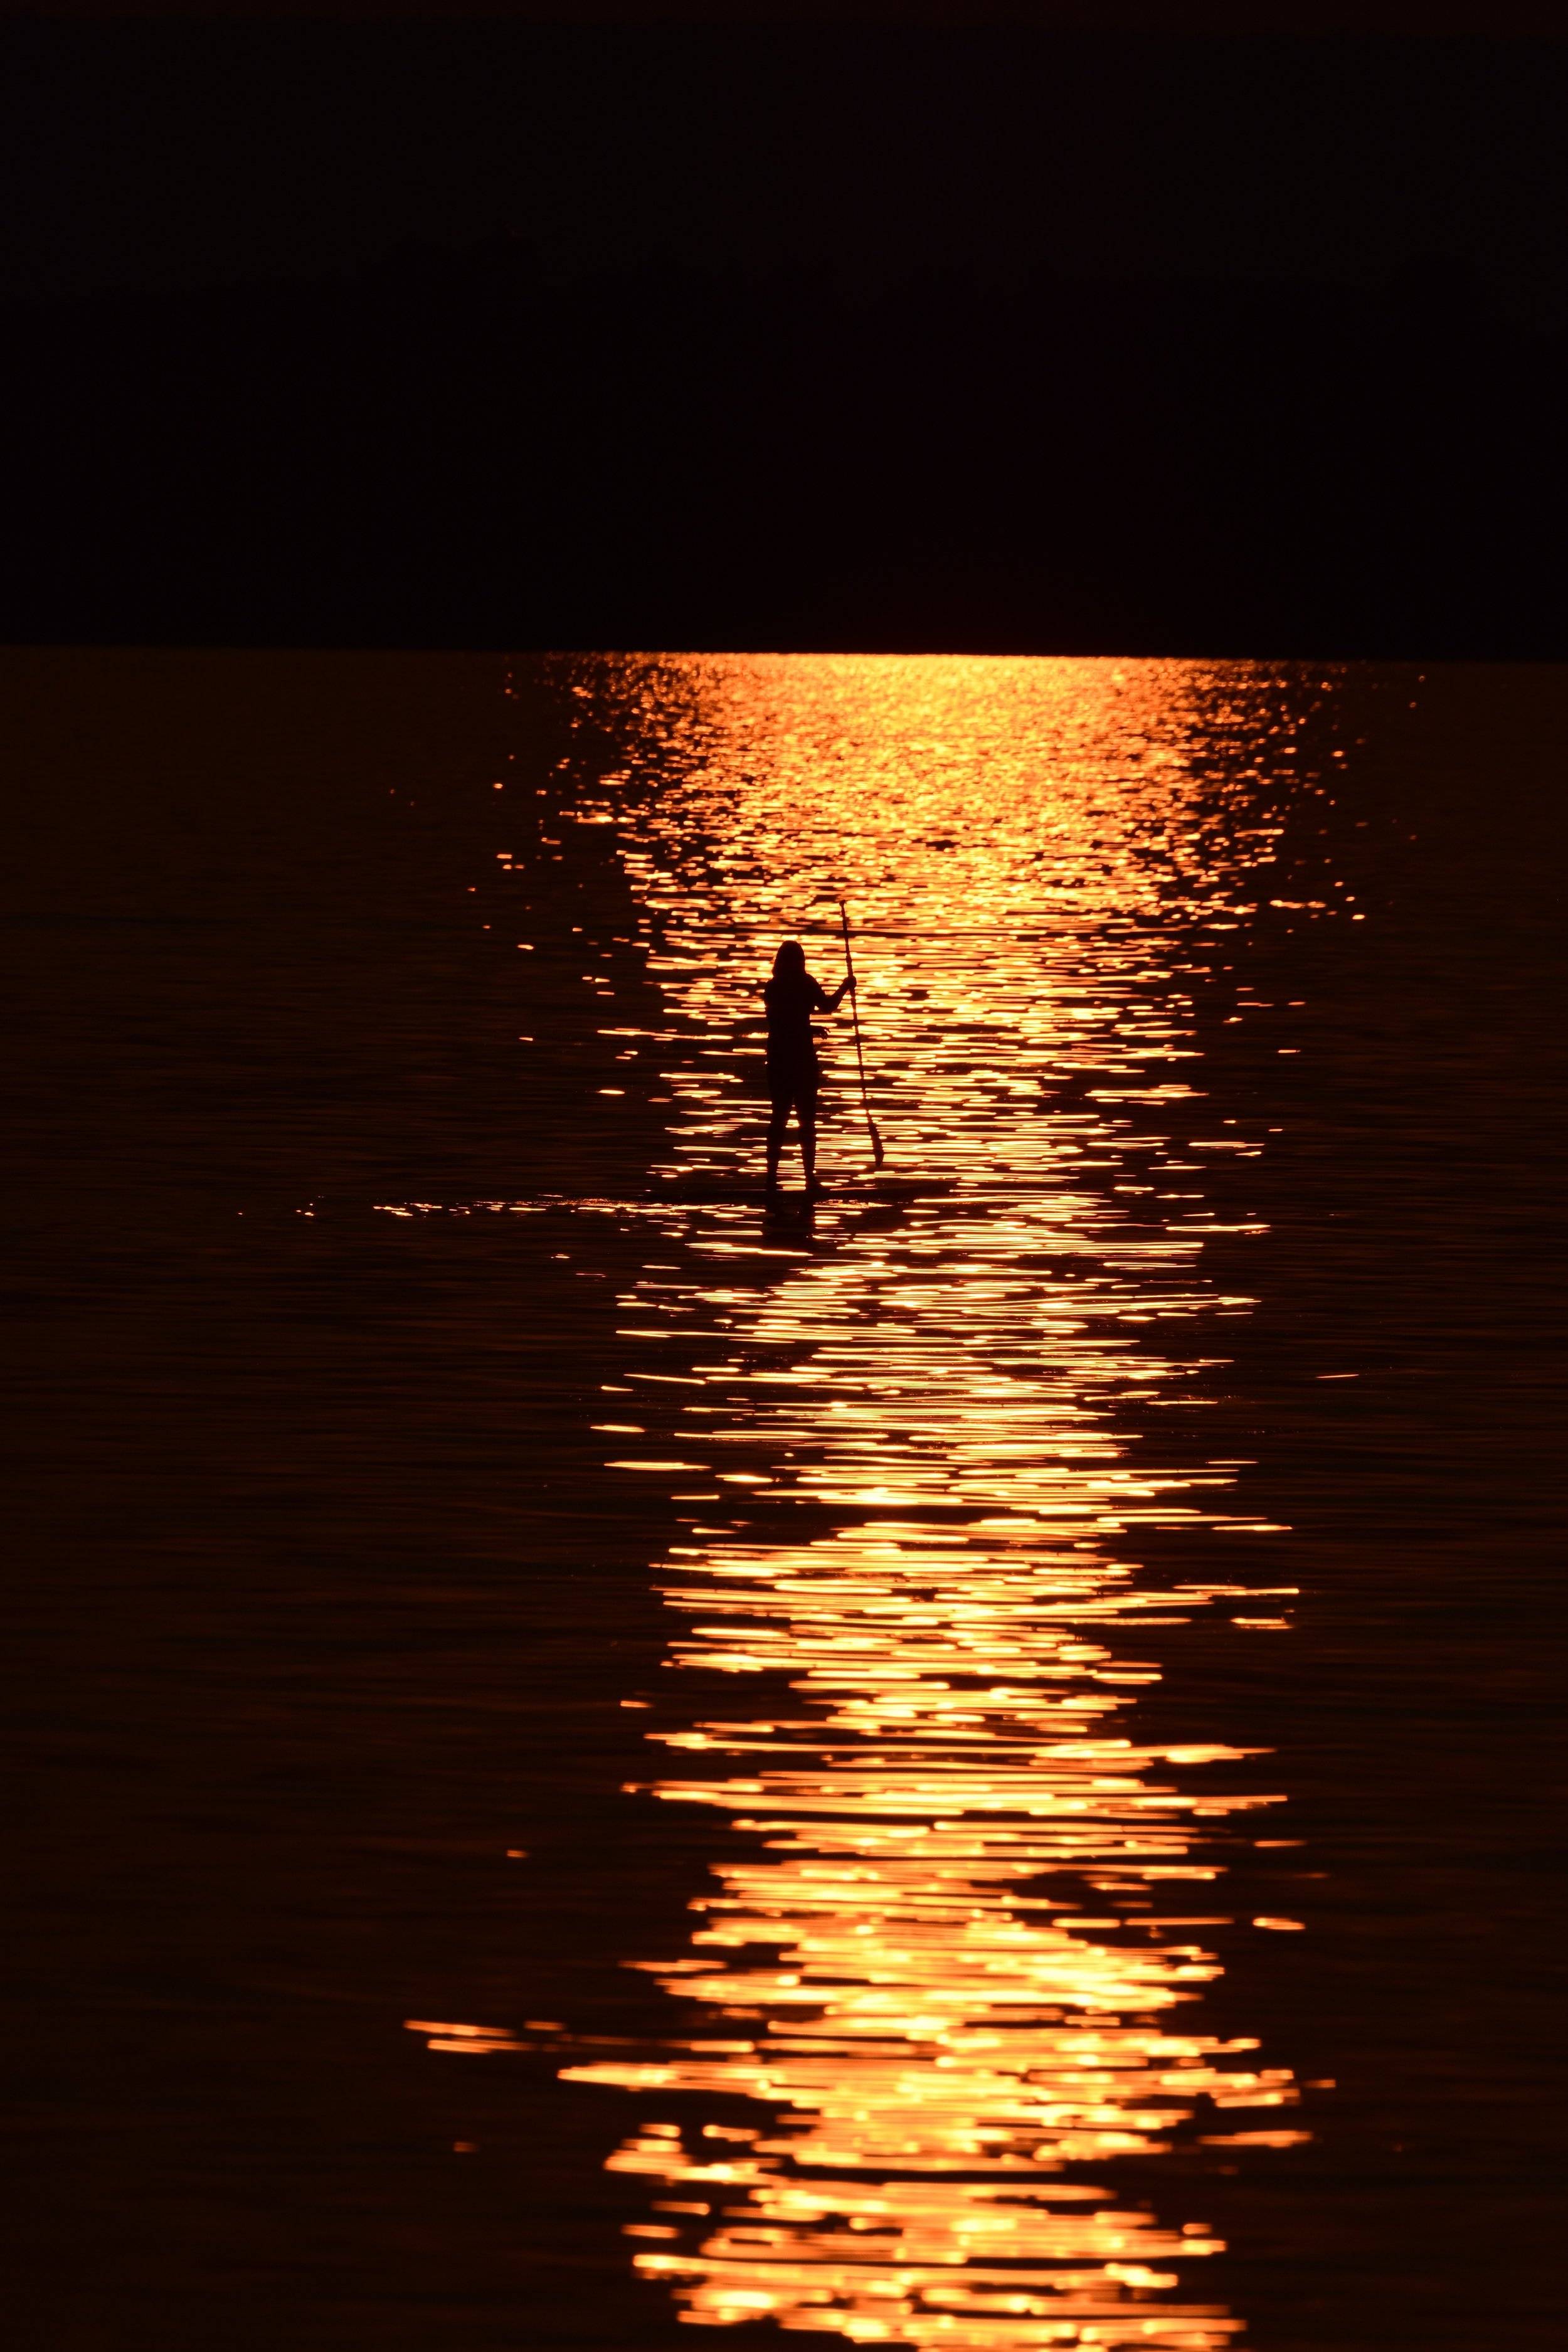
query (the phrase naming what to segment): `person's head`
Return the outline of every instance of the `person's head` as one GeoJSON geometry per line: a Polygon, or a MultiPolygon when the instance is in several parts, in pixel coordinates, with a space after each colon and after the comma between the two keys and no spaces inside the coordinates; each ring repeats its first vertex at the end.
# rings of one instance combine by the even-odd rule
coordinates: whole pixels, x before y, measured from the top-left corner
{"type": "Polygon", "coordinates": [[[773,978],[798,977],[805,973],[805,960],[804,950],[799,940],[790,940],[782,943],[776,953],[773,969],[773,978]]]}

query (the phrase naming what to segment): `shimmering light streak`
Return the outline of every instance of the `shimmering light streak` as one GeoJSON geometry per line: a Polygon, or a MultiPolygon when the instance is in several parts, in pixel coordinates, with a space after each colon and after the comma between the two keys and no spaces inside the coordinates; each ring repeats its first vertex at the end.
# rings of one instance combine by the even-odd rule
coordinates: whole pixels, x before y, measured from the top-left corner
{"type": "MultiPolygon", "coordinates": [[[[657,2047],[569,2065],[568,2080],[623,2086],[647,2106],[612,2163],[667,2189],[635,2261],[699,2325],[756,2319],[858,2341],[979,2347],[1139,2345],[1208,2352],[1242,2325],[1184,2275],[1219,2244],[1202,2225],[1167,2226],[1106,2183],[1105,2168],[1175,2147],[1288,2147],[1291,2073],[1201,2021],[1225,1911],[1215,1832],[1274,1804],[1223,1747],[1140,1740],[1131,1710],[1158,1671],[1136,1654],[1138,1630],[1249,1591],[1225,1574],[1163,1586],[1134,1557],[1137,1529],[1262,1528],[1229,1503],[1238,1464],[1172,1470],[1129,1431],[1177,1400],[1245,1298],[1220,1294],[1203,1274],[1207,1155],[1256,1152],[1262,1138],[1234,1130],[1175,1144],[1202,1088],[1188,985],[1252,912],[1280,821],[1258,763],[1267,682],[1237,670],[1159,663],[689,657],[578,663],[571,677],[627,761],[584,795],[584,820],[615,822],[667,1018],[655,1041],[671,1102],[667,1175],[689,1188],[664,1227],[685,1245],[626,1297],[626,1378],[680,1426],[645,1452],[605,1453],[607,1475],[704,1475],[722,1517],[672,1555],[673,1661],[735,1682],[722,1716],[650,1732],[672,1755],[656,1798],[721,1813],[752,1846],[716,1864],[687,1953],[640,1962],[692,2018],[657,2047]],[[841,1123],[825,1134],[827,1175],[858,1180],[794,1232],[757,1231],[759,989],[776,940],[797,935],[831,986],[839,898],[848,900],[886,1181],[871,1186],[839,1049],[841,1123]],[[679,1363],[649,1367],[638,1350],[675,1333],[679,1363]],[[1152,1345],[1153,1325],[1182,1338],[1180,1361],[1152,1345]]],[[[1295,755],[1277,697],[1268,714],[1281,760],[1295,755]]]]}
{"type": "Polygon", "coordinates": [[[1057,2342],[1204,2346],[1222,2342],[1235,2323],[1212,2306],[1152,2300],[1177,2284],[1171,2263],[1215,2251],[1212,2238],[1169,2230],[1063,2168],[1161,2153],[1195,2116],[1289,2105],[1297,2095],[1288,2070],[1258,2063],[1253,2042],[1194,2031],[1185,2009],[1218,1970],[1202,1934],[1224,1920],[1211,1906],[1216,1867],[1194,1852],[1207,1825],[1268,1801],[1205,1795],[1193,1766],[1233,1759],[1233,1750],[1139,1745],[1120,1726],[1131,1685],[1151,1678],[1100,1637],[1205,1597],[1153,1591],[1097,1553],[1057,1552],[1037,1537],[883,1522],[795,1547],[714,1543],[669,1597],[697,1622],[676,1653],[684,1662],[785,1677],[799,1714],[713,1720],[656,1738],[717,1765],[713,1776],[655,1783],[665,1801],[716,1807],[760,1841],[755,1860],[719,1864],[689,1957],[647,1968],[673,1996],[701,2004],[711,2024],[654,2053],[569,2067],[568,2077],[643,2091],[754,2097],[777,2116],[756,2133],[635,2133],[612,2161],[676,2189],[716,2190],[721,2221],[689,2246],[636,2257],[648,2276],[668,2278],[694,2321],[760,2315],[864,2340],[1009,2346],[1057,2342]]]}

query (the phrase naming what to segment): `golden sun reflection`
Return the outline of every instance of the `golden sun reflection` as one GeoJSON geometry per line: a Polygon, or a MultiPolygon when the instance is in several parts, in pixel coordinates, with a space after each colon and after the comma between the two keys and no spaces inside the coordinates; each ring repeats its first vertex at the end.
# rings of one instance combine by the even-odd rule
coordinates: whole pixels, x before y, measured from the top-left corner
{"type": "Polygon", "coordinates": [[[1135,1654],[1140,1627],[1172,1627],[1237,1587],[1219,1559],[1227,1528],[1262,1527],[1231,1502],[1236,1464],[1163,1469],[1150,1441],[1246,1299],[1220,1295],[1204,1275],[1205,1154],[1261,1147],[1232,1124],[1176,1145],[1200,1094],[1190,985],[1252,913],[1246,880],[1279,828],[1256,767],[1233,784],[1234,742],[1258,730],[1246,677],[1178,663],[689,658],[578,665],[603,727],[629,751],[581,814],[616,823],[667,1015],[658,1032],[616,1032],[653,1053],[670,1102],[671,1177],[689,1188],[661,1251],[626,1297],[625,1388],[679,1432],[637,1449],[638,1410],[606,1421],[606,1475],[666,1477],[702,1508],[673,1559],[674,1664],[735,1681],[734,1703],[653,1738],[677,1753],[656,1797],[721,1814],[750,1853],[717,1863],[686,1953],[636,1962],[692,2013],[656,2048],[567,2067],[567,2079],[633,2091],[647,2114],[611,2161],[661,2189],[634,2260],[699,2325],[760,2319],[863,2342],[984,2347],[1220,2346],[1243,2322],[1191,2293],[1190,2265],[1221,2248],[1202,2225],[1168,2226],[1099,2177],[1109,2165],[1203,2145],[1290,2145],[1291,2073],[1201,2023],[1222,1904],[1216,1829],[1277,1801],[1206,1786],[1204,1767],[1246,1761],[1226,1747],[1140,1740],[1133,1711],[1160,1670],[1135,1654]],[[831,1193],[813,1222],[760,1231],[752,1206],[763,1108],[743,1090],[761,981],[777,939],[796,934],[831,986],[838,899],[848,899],[886,1179],[871,1183],[838,1034],[839,1122],[824,1136],[831,1193]],[[1205,1546],[1213,1577],[1162,1581],[1129,1553],[1140,1529],[1186,1528],[1205,1546]]]}
{"type": "Polygon", "coordinates": [[[1280,2109],[1297,2096],[1289,2071],[1257,2063],[1253,2043],[1193,2031],[1184,2009],[1218,1969],[1201,1939],[1217,1868],[1193,1853],[1205,1825],[1267,1800],[1202,1794],[1173,1773],[1236,1751],[1139,1745],[1118,1728],[1132,1686],[1153,1678],[1095,1636],[1208,1597],[1151,1591],[1094,1553],[1054,1550],[1046,1538],[886,1522],[791,1549],[715,1543],[690,1562],[702,1577],[668,1596],[700,1622],[681,1654],[730,1670],[788,1676],[799,1717],[718,1720],[658,1738],[722,1762],[718,1777],[658,1783],[665,1801],[719,1807],[760,1841],[755,1861],[718,1864],[689,1956],[646,1966],[668,1990],[709,2010],[700,2033],[642,2060],[570,2067],[568,2079],[755,2099],[783,2112],[768,2129],[646,2127],[611,2162],[712,2200],[719,2221],[696,2246],[639,2252],[638,2268],[670,2280],[693,2321],[761,2316],[867,2340],[1010,2346],[1053,2342],[1211,2346],[1237,2324],[1211,2306],[1149,2301],[1177,2283],[1171,2263],[1217,2250],[1207,2233],[1167,2230],[1099,2187],[1059,2179],[1063,2168],[1163,2151],[1197,2110],[1280,2109]]]}

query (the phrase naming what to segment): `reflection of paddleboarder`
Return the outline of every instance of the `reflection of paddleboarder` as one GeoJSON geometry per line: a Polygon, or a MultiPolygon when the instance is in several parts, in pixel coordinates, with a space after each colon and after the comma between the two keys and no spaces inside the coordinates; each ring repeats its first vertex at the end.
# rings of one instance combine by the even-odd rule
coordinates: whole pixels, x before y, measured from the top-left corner
{"type": "Polygon", "coordinates": [[[772,978],[763,991],[768,1018],[767,1072],[773,1108],[767,1139],[767,1183],[770,1192],[777,1189],[779,1161],[790,1110],[795,1109],[808,1192],[819,1190],[816,1173],[816,1126],[817,1097],[823,1079],[811,1023],[812,1012],[834,1013],[855,984],[848,976],[830,998],[805,969],[804,950],[799,941],[786,940],[776,952],[772,978]]]}

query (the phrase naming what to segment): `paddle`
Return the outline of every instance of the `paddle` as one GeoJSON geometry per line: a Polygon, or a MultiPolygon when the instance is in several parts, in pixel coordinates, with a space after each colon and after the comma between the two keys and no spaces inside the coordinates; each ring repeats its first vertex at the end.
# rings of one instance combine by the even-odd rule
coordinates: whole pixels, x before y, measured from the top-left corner
{"type": "MultiPolygon", "coordinates": [[[[852,984],[850,996],[854,1033],[865,1115],[874,1157],[874,1165],[879,1170],[884,1165],[884,1148],[870,1112],[856,996],[852,984]]],[[[854,975],[846,902],[840,902],[847,975],[853,984],[854,975]]]]}

